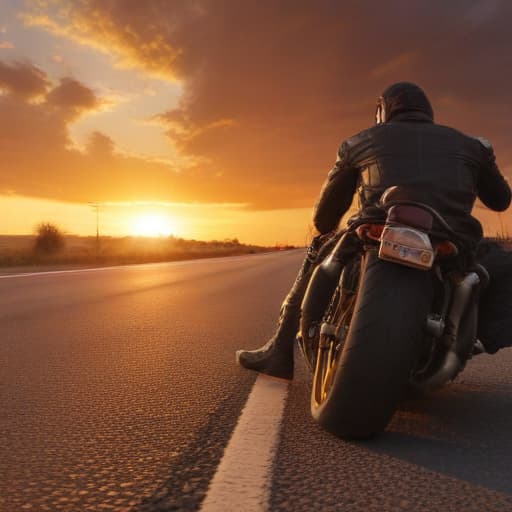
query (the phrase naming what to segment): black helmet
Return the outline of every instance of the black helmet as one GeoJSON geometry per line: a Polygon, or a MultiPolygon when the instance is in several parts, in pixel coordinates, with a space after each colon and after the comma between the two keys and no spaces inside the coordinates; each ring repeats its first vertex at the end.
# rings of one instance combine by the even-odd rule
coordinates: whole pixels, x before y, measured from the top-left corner
{"type": "Polygon", "coordinates": [[[434,115],[432,107],[424,91],[418,85],[408,82],[398,82],[387,88],[379,99],[377,105],[375,117],[377,125],[389,121],[398,114],[406,112],[418,112],[424,115],[425,120],[433,121],[434,115]]]}

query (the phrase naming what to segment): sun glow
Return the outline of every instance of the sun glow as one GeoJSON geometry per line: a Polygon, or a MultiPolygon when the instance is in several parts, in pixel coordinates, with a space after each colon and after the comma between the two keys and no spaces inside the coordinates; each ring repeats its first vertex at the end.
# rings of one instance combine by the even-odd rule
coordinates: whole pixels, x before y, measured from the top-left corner
{"type": "Polygon", "coordinates": [[[153,237],[163,237],[177,234],[176,233],[176,223],[168,216],[161,214],[145,214],[136,218],[133,223],[132,234],[136,236],[153,237]]]}

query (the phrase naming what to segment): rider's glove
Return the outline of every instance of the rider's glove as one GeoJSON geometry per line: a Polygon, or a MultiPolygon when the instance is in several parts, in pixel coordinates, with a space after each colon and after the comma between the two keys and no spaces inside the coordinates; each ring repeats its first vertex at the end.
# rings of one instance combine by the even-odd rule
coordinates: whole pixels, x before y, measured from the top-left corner
{"type": "Polygon", "coordinates": [[[321,234],[314,237],[309,247],[308,246],[307,254],[306,258],[311,262],[315,261],[318,255],[319,251],[326,241],[331,237],[332,233],[325,234],[321,234]]]}

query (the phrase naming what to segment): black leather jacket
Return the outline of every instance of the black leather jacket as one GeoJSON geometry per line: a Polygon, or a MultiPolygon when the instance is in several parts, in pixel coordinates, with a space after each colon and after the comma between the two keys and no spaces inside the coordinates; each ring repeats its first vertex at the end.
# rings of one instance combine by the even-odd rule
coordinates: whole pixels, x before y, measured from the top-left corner
{"type": "Polygon", "coordinates": [[[336,229],[341,218],[350,206],[354,193],[358,193],[360,210],[378,203],[384,189],[393,186],[404,186],[415,191],[415,199],[428,204],[438,210],[446,219],[453,229],[472,245],[476,245],[483,235],[481,224],[470,214],[477,196],[491,210],[502,211],[509,207],[511,196],[510,188],[496,165],[493,149],[486,141],[467,136],[452,128],[434,124],[431,116],[419,111],[406,111],[402,110],[389,121],[361,132],[343,142],[339,150],[337,162],[329,174],[314,212],[314,224],[318,231],[323,234],[336,229]]]}

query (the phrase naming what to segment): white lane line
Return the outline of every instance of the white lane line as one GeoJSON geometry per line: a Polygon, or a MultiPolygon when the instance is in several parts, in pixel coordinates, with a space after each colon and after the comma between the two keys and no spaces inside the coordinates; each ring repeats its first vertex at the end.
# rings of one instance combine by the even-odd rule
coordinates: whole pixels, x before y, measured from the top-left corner
{"type": "Polygon", "coordinates": [[[123,268],[127,267],[100,267],[98,268],[79,269],[63,270],[47,271],[31,272],[15,274],[0,275],[0,279],[16,278],[25,277],[41,276],[59,274],[79,273],[101,271],[123,268]]]}
{"type": "Polygon", "coordinates": [[[149,267],[153,268],[159,266],[166,266],[189,265],[208,262],[209,263],[219,263],[227,261],[236,261],[243,260],[247,258],[252,258],[256,259],[272,255],[279,254],[275,252],[270,252],[266,253],[263,253],[251,255],[231,256],[215,258],[201,258],[189,260],[185,260],[170,262],[163,262],[144,264],[139,264],[112,266],[100,267],[95,268],[77,269],[61,270],[45,271],[31,272],[12,274],[0,275],[0,279],[40,276],[61,274],[78,273],[103,271],[129,269],[149,267]]]}
{"type": "Polygon", "coordinates": [[[278,438],[288,390],[288,383],[259,374],[253,387],[220,463],[214,476],[210,483],[207,494],[200,508],[200,512],[264,512],[268,510],[268,503],[271,481],[273,460],[277,449],[278,438]]]}

